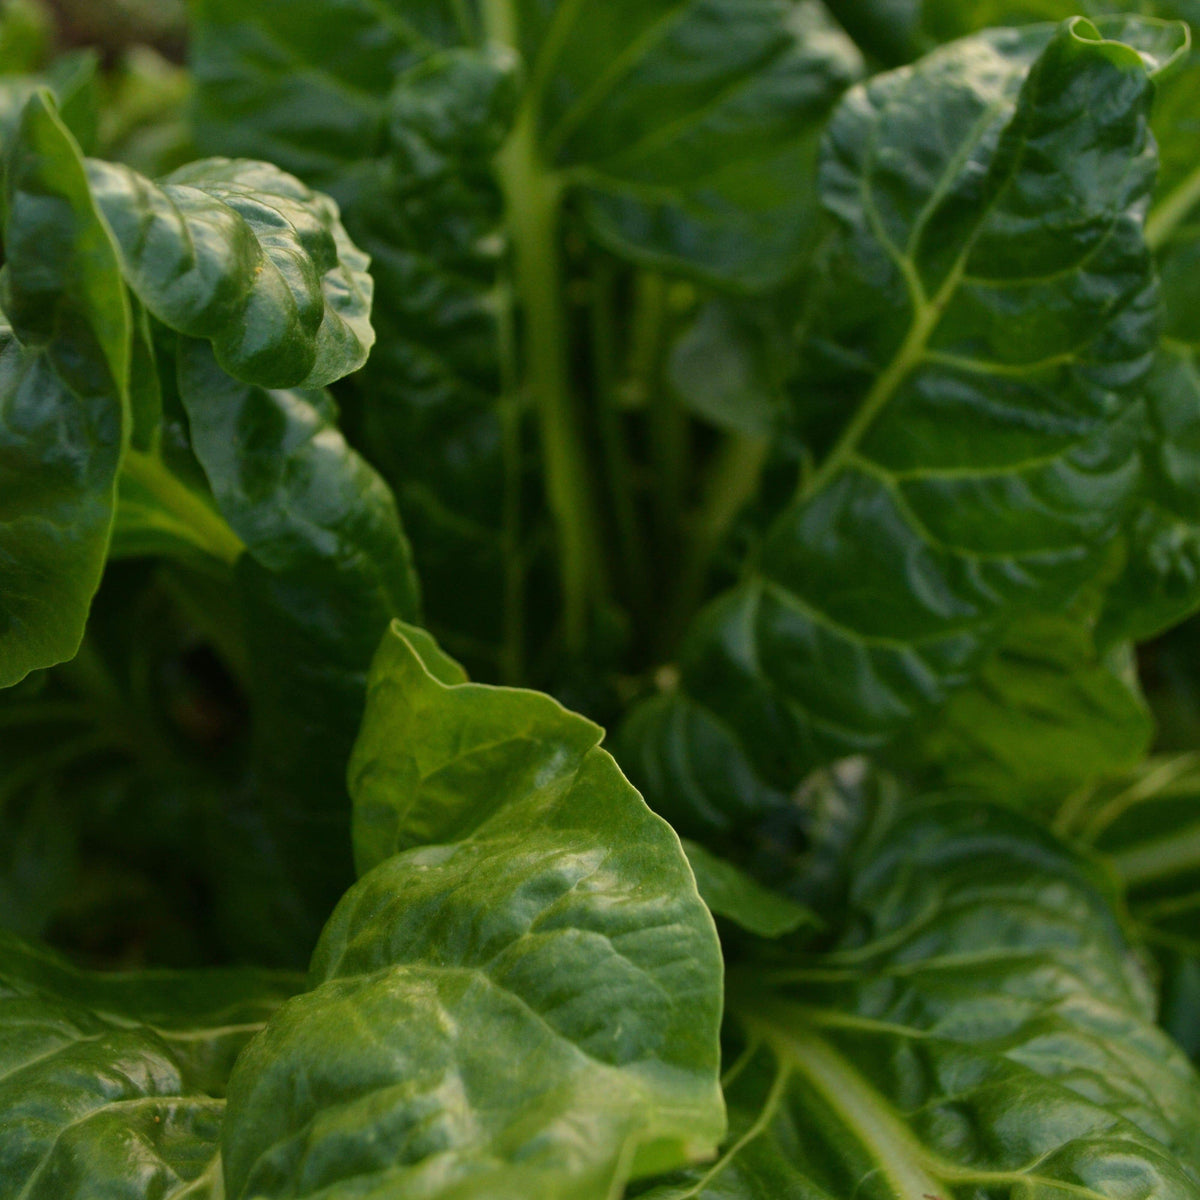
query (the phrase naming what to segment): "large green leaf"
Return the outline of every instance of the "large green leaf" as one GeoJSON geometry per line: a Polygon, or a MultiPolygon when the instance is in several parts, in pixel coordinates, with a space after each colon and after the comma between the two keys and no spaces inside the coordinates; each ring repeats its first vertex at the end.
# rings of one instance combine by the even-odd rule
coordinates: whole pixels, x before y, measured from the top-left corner
{"type": "Polygon", "coordinates": [[[745,1200],[795,1196],[813,1200],[981,1197],[1009,1200],[1154,1197],[1190,1200],[1200,1194],[1200,1122],[1195,1101],[1199,1080],[1178,1048],[1154,1026],[1150,991],[1116,919],[1104,877],[1017,819],[958,801],[919,808],[898,824],[884,827],[856,864],[846,932],[834,950],[813,958],[772,956],[767,966],[749,967],[730,979],[730,1058],[724,1079],[731,1112],[731,1138],[717,1162],[647,1190],[653,1200],[745,1200]]]}
{"type": "Polygon", "coordinates": [[[468,684],[428,638],[396,625],[373,667],[365,722],[351,768],[360,881],[337,907],[313,958],[310,991],[289,1003],[240,1059],[230,1085],[229,1117],[223,1140],[228,1197],[381,1195],[608,1198],[626,1177],[705,1155],[722,1134],[723,1111],[716,1077],[721,965],[714,931],[675,836],[642,802],[598,744],[602,731],[541,694],[468,684]]]}
{"type": "Polygon", "coordinates": [[[100,1195],[118,1200],[215,1200],[222,1195],[219,1143],[226,1082],[235,1057],[301,979],[253,970],[100,974],[79,971],[50,953],[0,931],[0,1176],[0,1194],[10,1200],[93,1200],[100,1195]]]}
{"type": "MultiPolygon", "coordinates": [[[[1156,292],[1141,225],[1154,174],[1149,49],[1162,47],[1162,26],[1125,28],[1134,45],[1106,39],[1080,18],[1055,29],[1042,26],[979,35],[853,90],[834,116],[822,155],[821,196],[836,224],[806,331],[807,387],[833,391],[851,414],[836,444],[771,528],[744,581],[704,612],[682,651],[683,687],[741,746],[760,775],[779,788],[792,785],[814,766],[848,752],[881,748],[964,686],[1020,613],[1064,605],[1102,569],[1138,482],[1139,394],[1156,342],[1156,292]]],[[[1185,44],[1185,30],[1175,27],[1175,50],[1185,44]]]]}
{"type": "Polygon", "coordinates": [[[47,93],[37,91],[24,108],[17,137],[6,146],[3,308],[16,333],[4,329],[0,386],[0,565],[4,579],[0,602],[0,686],[12,685],[32,670],[71,658],[79,644],[90,603],[100,578],[113,519],[119,463],[129,436],[130,310],[113,241],[90,192],[77,145],[56,114],[47,93]]]}
{"type": "MultiPolygon", "coordinates": [[[[47,90],[21,78],[0,88],[5,185],[3,306],[16,340],[5,352],[0,444],[4,464],[0,553],[7,582],[0,617],[0,687],[74,654],[109,546],[120,469],[131,435],[139,453],[128,460],[135,502],[145,503],[155,484],[154,444],[162,405],[148,313],[175,330],[211,341],[221,361],[251,381],[277,385],[326,383],[362,365],[373,337],[368,317],[372,289],[364,255],[349,242],[332,203],[271,166],[217,159],[191,165],[157,186],[129,169],[83,158],[47,90]]],[[[177,523],[200,522],[191,541],[222,558],[236,557],[239,547],[185,491],[175,489],[177,523]]]]}

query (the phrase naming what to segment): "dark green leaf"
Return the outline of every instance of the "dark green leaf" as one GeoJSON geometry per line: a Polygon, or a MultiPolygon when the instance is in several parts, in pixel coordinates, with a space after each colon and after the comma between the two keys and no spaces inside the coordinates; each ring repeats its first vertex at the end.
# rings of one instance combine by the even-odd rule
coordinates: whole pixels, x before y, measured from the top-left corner
{"type": "Polygon", "coordinates": [[[1056,30],[1000,31],[965,40],[851,92],[833,119],[822,157],[822,196],[837,225],[807,329],[807,386],[833,389],[853,412],[836,445],[768,533],[745,582],[708,608],[681,652],[684,688],[736,737],[758,773],[778,788],[792,785],[814,766],[845,753],[880,748],[967,684],[1021,612],[1063,606],[1100,571],[1138,484],[1139,389],[1155,348],[1156,295],[1140,223],[1155,170],[1148,120],[1153,87],[1138,48],[1102,39],[1093,26],[1077,19],[1056,30]]]}
{"type": "Polygon", "coordinates": [[[101,1195],[121,1200],[216,1198],[222,1196],[219,1142],[226,1081],[235,1057],[300,980],[259,971],[153,972],[104,975],[78,971],[50,953],[0,931],[0,1126],[0,1177],[5,1195],[26,1200],[92,1200],[101,1195]]]}
{"type": "Polygon", "coordinates": [[[376,473],[348,446],[332,421],[327,397],[307,391],[270,391],[237,382],[221,370],[207,345],[187,340],[180,346],[180,391],[195,449],[222,514],[247,548],[234,569],[250,656],[251,689],[255,706],[253,795],[236,820],[245,823],[230,852],[230,875],[252,889],[261,912],[280,905],[278,918],[247,923],[237,915],[245,899],[226,897],[232,927],[306,955],[323,920],[351,877],[344,770],[361,718],[367,668],[390,619],[416,616],[417,588],[408,549],[391,494],[376,473]]]}
{"type": "Polygon", "coordinates": [[[847,933],[829,954],[747,969],[730,983],[732,1058],[724,1076],[733,1136],[717,1163],[643,1193],[657,1200],[768,1200],[791,1195],[815,1200],[972,1197],[1019,1198],[1152,1196],[1188,1200],[1200,1195],[1200,1128],[1195,1099],[1200,1082],[1179,1049],[1154,1027],[1151,994],[1117,923],[1103,879],[1028,825],[958,803],[924,808],[887,829],[857,863],[847,933]]]}

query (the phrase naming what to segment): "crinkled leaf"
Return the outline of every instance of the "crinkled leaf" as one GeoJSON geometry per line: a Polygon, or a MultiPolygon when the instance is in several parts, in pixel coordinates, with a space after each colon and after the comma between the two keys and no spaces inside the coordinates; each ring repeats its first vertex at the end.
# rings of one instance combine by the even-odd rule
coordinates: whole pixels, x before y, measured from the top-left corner
{"type": "Polygon", "coordinates": [[[1200,1127],[1195,1100],[1200,1080],[1178,1048],[1154,1026],[1151,994],[1114,915],[1104,879],[1029,825],[958,801],[919,809],[881,834],[857,861],[846,934],[828,954],[748,968],[730,982],[731,1057],[724,1080],[731,1111],[731,1138],[718,1162],[642,1193],[657,1200],[769,1200],[791,1194],[821,1200],[983,1196],[1017,1198],[1152,1196],[1188,1200],[1200,1195],[1200,1127]]]}
{"type": "Polygon", "coordinates": [[[235,1057],[300,980],[253,970],[104,974],[81,972],[46,951],[0,931],[0,1173],[5,1195],[30,1200],[91,1200],[100,1195],[140,1200],[216,1199],[221,1196],[219,1141],[226,1081],[235,1057]]]}
{"type": "Polygon", "coordinates": [[[218,360],[233,376],[268,387],[321,387],[361,367],[374,340],[369,318],[372,290],[366,257],[347,238],[334,203],[273,166],[257,162],[208,159],[181,168],[154,184],[129,168],[92,159],[87,163],[89,185],[121,251],[125,276],[131,288],[154,317],[177,332],[212,341],[218,360]]]}
{"type": "Polygon", "coordinates": [[[953,44],[909,69],[877,77],[848,95],[832,121],[822,157],[821,195],[836,224],[806,334],[806,386],[834,390],[853,414],[834,448],[769,531],[747,579],[704,612],[681,653],[685,690],[739,741],[758,773],[778,787],[791,785],[814,766],[848,752],[881,747],[969,682],[1010,621],[1026,610],[1062,606],[1101,569],[1138,482],[1139,389],[1155,347],[1156,296],[1141,225],[1155,168],[1148,120],[1153,88],[1142,54],[1078,19],[1060,27],[994,32],[953,44]]]}
{"type": "Polygon", "coordinates": [[[723,1115],[716,1075],[721,966],[714,932],[676,838],[645,806],[598,744],[602,731],[540,694],[441,681],[425,668],[431,645],[414,648],[398,626],[385,640],[372,671],[366,718],[350,769],[361,879],[335,911],[313,958],[310,992],[286,1005],[240,1060],[231,1083],[229,1118],[223,1139],[228,1197],[339,1196],[391,1192],[417,1197],[612,1195],[627,1175],[702,1156],[722,1133],[723,1115]]]}

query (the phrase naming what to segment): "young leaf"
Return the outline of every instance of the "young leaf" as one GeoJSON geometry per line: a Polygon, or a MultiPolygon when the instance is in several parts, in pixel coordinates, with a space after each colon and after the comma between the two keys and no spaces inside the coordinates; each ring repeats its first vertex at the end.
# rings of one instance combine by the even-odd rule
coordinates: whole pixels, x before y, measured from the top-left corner
{"type": "Polygon", "coordinates": [[[301,980],[254,970],[97,974],[78,971],[50,953],[0,930],[0,1127],[0,1173],[5,1195],[28,1200],[89,1200],[99,1195],[168,1200],[214,1200],[222,1195],[219,1141],[227,1076],[238,1053],[301,980]]]}
{"type": "Polygon", "coordinates": [[[372,291],[366,256],[351,243],[342,228],[335,204],[276,168],[263,163],[209,159],[181,167],[156,185],[124,166],[89,160],[87,168],[90,187],[121,251],[126,281],[154,318],[189,337],[210,339],[221,365],[236,378],[269,387],[321,387],[360,368],[375,338],[369,320],[372,291]]]}
{"type": "Polygon", "coordinates": [[[1088,23],[1077,19],[1056,30],[995,31],[939,50],[912,69],[880,76],[849,94],[832,121],[822,158],[822,196],[837,224],[807,332],[810,386],[831,387],[856,406],[836,445],[773,526],[744,582],[704,612],[681,652],[684,688],[734,734],[756,770],[774,786],[790,786],[814,766],[848,752],[880,748],[967,683],[1013,619],[1026,610],[1064,604],[1099,572],[1137,486],[1138,391],[1155,346],[1155,288],[1140,225],[1155,170],[1148,118],[1153,88],[1146,60],[1135,45],[1106,40],[1088,23]]]}
{"type": "Polygon", "coordinates": [[[722,1134],[723,1112],[716,1077],[721,965],[714,931],[675,836],[645,806],[598,744],[601,730],[536,693],[441,681],[446,663],[425,638],[416,646],[395,625],[373,666],[365,721],[350,769],[361,879],[340,904],[321,938],[311,969],[312,990],[288,1004],[237,1063],[223,1143],[228,1197],[348,1195],[363,1188],[415,1197],[565,1195],[606,1200],[626,1178],[705,1155],[722,1134]]]}
{"type": "Polygon", "coordinates": [[[718,1161],[641,1193],[656,1200],[769,1200],[782,1195],[883,1200],[952,1196],[1121,1198],[1136,1194],[1192,1200],[1200,1194],[1200,1125],[1194,1100],[1199,1080],[1177,1047],[1154,1026],[1151,996],[1119,927],[1101,878],[1033,828],[1002,814],[957,803],[920,808],[884,833],[857,863],[846,934],[829,954],[745,970],[730,981],[731,1033],[740,1049],[725,1073],[732,1136],[718,1161]]]}

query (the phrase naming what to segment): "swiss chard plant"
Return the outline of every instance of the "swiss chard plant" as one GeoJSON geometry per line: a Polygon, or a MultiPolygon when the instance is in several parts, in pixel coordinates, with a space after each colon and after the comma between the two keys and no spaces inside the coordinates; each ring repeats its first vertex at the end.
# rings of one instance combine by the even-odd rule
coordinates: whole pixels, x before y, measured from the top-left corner
{"type": "Polygon", "coordinates": [[[7,2],[0,16],[0,1200],[1200,1200],[1200,674],[1193,665],[1200,595],[1200,62],[1197,0],[825,0],[197,0],[182,6],[7,2]]]}

